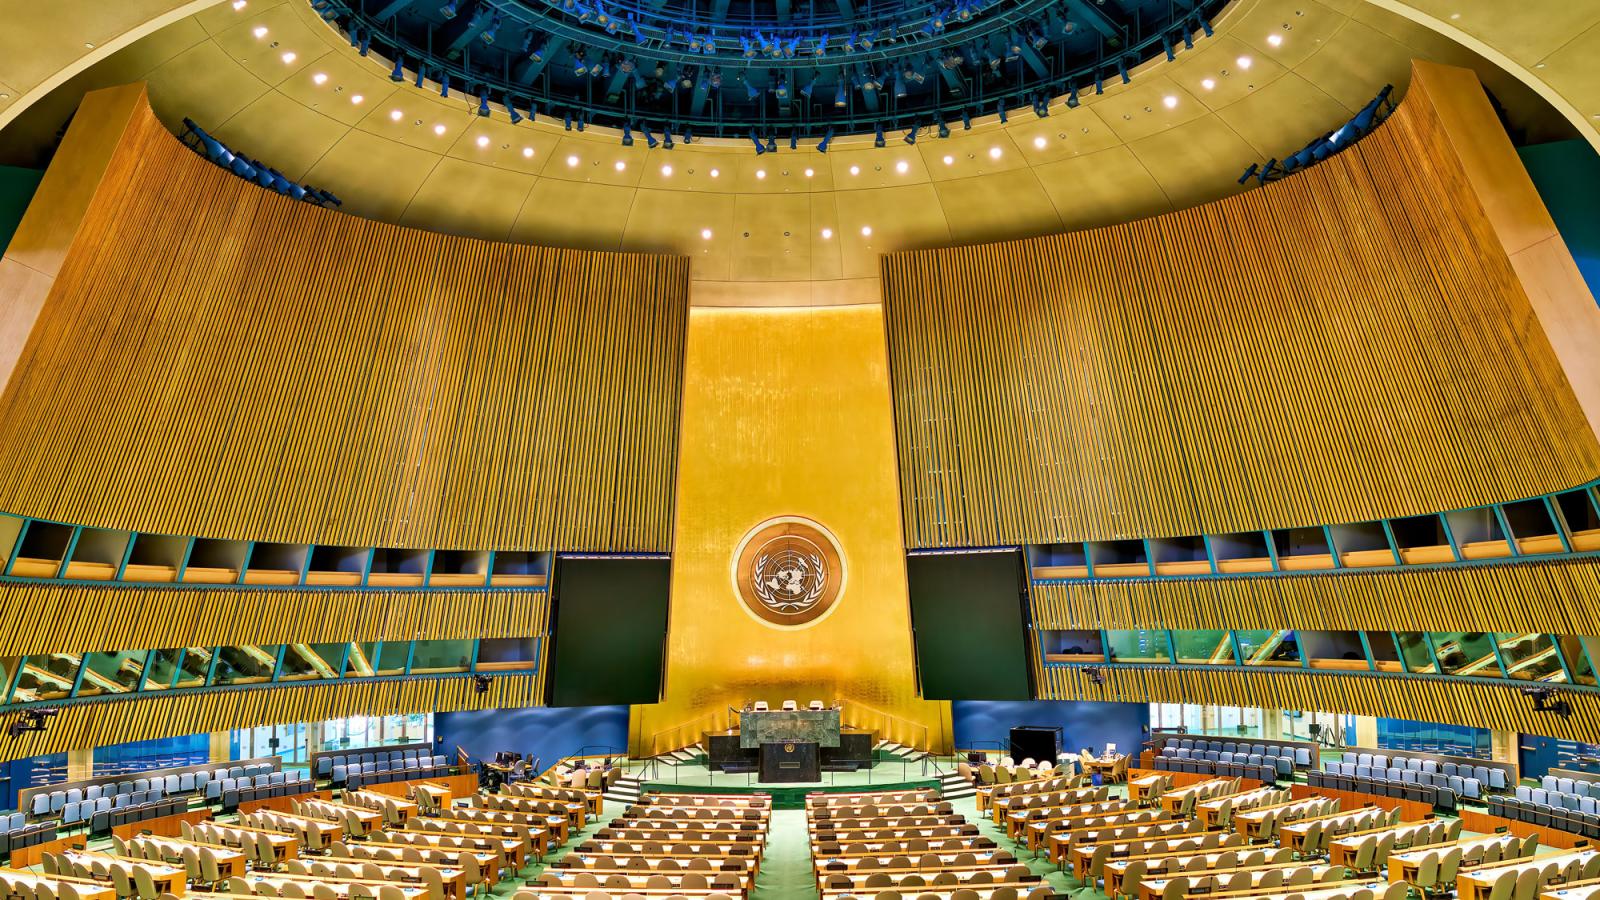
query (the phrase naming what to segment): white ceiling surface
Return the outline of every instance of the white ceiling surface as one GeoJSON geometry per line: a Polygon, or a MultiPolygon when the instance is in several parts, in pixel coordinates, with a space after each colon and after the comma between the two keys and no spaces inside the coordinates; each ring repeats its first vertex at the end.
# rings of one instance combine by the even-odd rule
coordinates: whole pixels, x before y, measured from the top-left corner
{"type": "Polygon", "coordinates": [[[1124,221],[1209,201],[1239,190],[1236,180],[1247,163],[1285,155],[1346,120],[1386,82],[1403,89],[1413,56],[1474,66],[1509,107],[1526,89],[1430,28],[1361,0],[1238,0],[1194,48],[1138,68],[1130,85],[1108,83],[1103,97],[1087,92],[1077,110],[1057,104],[1046,120],[1020,109],[1003,126],[991,116],[943,141],[926,131],[913,148],[893,132],[885,149],[872,148],[870,137],[838,138],[827,155],[802,147],[757,157],[746,140],[648,150],[640,132],[628,149],[606,128],[572,133],[546,117],[512,126],[502,110],[479,119],[474,98],[389,81],[387,61],[360,57],[301,0],[248,0],[240,10],[225,2],[161,28],[83,72],[8,130],[21,146],[56,128],[84,89],[144,79],[154,107],[170,126],[189,115],[220,139],[295,178],[343,197],[345,211],[375,219],[469,236],[561,246],[687,254],[706,302],[838,302],[876,299],[877,255],[887,251],[1042,234],[1124,221]],[[766,299],[749,297],[748,282],[761,282],[766,299]]]}

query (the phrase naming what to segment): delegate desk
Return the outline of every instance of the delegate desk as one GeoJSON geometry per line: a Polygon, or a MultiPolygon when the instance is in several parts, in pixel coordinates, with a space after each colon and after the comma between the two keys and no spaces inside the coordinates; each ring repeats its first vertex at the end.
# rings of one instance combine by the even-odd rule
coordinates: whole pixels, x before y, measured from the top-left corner
{"type": "Polygon", "coordinates": [[[80,900],[118,900],[113,886],[97,881],[69,876],[41,876],[34,873],[16,869],[0,869],[0,891],[7,896],[31,896],[33,891],[40,886],[54,889],[53,893],[58,897],[62,894],[57,886],[63,883],[72,884],[80,900]]]}
{"type": "Polygon", "coordinates": [[[1459,873],[1457,880],[1457,900],[1486,900],[1497,878],[1507,871],[1521,872],[1530,869],[1542,871],[1553,863],[1558,864],[1563,873],[1569,871],[1574,864],[1581,866],[1600,851],[1590,848],[1559,853],[1525,857],[1516,861],[1481,867],[1459,873]]]}
{"type": "MultiPolygon", "coordinates": [[[[143,859],[118,856],[112,854],[89,851],[69,850],[59,854],[66,859],[93,872],[96,861],[103,865],[121,865],[140,868],[149,873],[158,892],[171,894],[178,897],[184,896],[187,890],[187,869],[182,866],[175,866],[160,862],[143,859]]],[[[92,879],[100,882],[101,876],[95,872],[92,879]]]]}
{"type": "Polygon", "coordinates": [[[1538,894],[1539,900],[1595,900],[1600,897],[1600,880],[1591,880],[1564,885],[1558,888],[1547,889],[1538,894]]]}
{"type": "MultiPolygon", "coordinates": [[[[1215,789],[1217,785],[1227,785],[1232,779],[1214,778],[1206,781],[1168,791],[1161,796],[1158,802],[1162,809],[1174,813],[1178,812],[1188,795],[1194,793],[1201,793],[1205,791],[1215,789]]],[[[1223,795],[1206,799],[1215,799],[1220,800],[1223,795]]]]}
{"type": "Polygon", "coordinates": [[[1485,848],[1498,843],[1502,845],[1504,852],[1512,852],[1514,847],[1519,849],[1522,839],[1512,835],[1489,835],[1419,846],[1403,851],[1391,852],[1386,864],[1391,882],[1416,883],[1423,856],[1430,852],[1444,853],[1455,847],[1460,847],[1463,851],[1462,867],[1482,859],[1485,848]]]}
{"type": "Polygon", "coordinates": [[[399,883],[361,878],[350,879],[327,876],[308,876],[256,870],[243,877],[230,880],[229,885],[240,885],[249,889],[251,893],[269,896],[281,896],[282,887],[290,883],[297,885],[309,896],[315,885],[325,885],[335,891],[339,900],[350,900],[353,896],[351,889],[355,886],[363,887],[365,894],[375,895],[379,887],[389,886],[398,889],[406,900],[421,900],[428,895],[428,887],[418,883],[399,883]]]}

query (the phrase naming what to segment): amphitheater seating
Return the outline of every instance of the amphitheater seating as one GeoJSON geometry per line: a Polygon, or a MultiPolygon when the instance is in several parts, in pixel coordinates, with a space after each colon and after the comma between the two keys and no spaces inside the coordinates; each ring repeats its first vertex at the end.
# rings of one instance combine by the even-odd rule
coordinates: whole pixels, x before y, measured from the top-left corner
{"type": "Polygon", "coordinates": [[[1545,776],[1541,787],[1517,786],[1514,796],[1490,796],[1486,800],[1490,813],[1514,820],[1600,839],[1600,783],[1545,776]]]}
{"type": "Polygon", "coordinates": [[[4,816],[0,816],[0,853],[5,853],[56,839],[59,823],[54,820],[39,822],[28,822],[24,813],[17,812],[4,816]]]}
{"type": "Polygon", "coordinates": [[[440,755],[428,755],[415,749],[389,751],[379,750],[353,751],[349,754],[317,757],[314,774],[317,779],[327,779],[332,786],[355,789],[366,785],[396,781],[438,777],[450,774],[447,757],[440,755]]]}
{"type": "Polygon", "coordinates": [[[1280,774],[1279,766],[1259,761],[1251,762],[1248,756],[1245,762],[1221,761],[1162,755],[1155,758],[1152,765],[1156,770],[1208,774],[1230,778],[1248,778],[1270,783],[1276,781],[1280,774]]]}
{"type": "MultiPolygon", "coordinates": [[[[1271,766],[1279,777],[1291,777],[1296,770],[1312,768],[1314,763],[1310,749],[1306,747],[1262,742],[1236,741],[1200,737],[1196,738],[1167,736],[1158,745],[1158,755],[1194,763],[1271,766]]],[[[1203,768],[1195,769],[1176,768],[1177,771],[1210,771],[1203,768]]]]}
{"type": "Polygon", "coordinates": [[[1505,790],[1509,784],[1505,770],[1496,766],[1475,765],[1408,756],[1360,752],[1345,752],[1340,762],[1327,764],[1327,769],[1338,774],[1362,777],[1383,778],[1393,781],[1405,780],[1440,787],[1449,787],[1459,795],[1472,800],[1479,799],[1491,790],[1505,790]],[[1417,773],[1414,779],[1404,776],[1405,772],[1417,773]]]}
{"type": "Polygon", "coordinates": [[[1314,771],[1308,774],[1308,784],[1313,787],[1324,787],[1334,790],[1369,794],[1431,804],[1442,811],[1453,812],[1461,795],[1450,786],[1441,787],[1400,779],[1392,780],[1386,777],[1358,776],[1338,774],[1331,771],[1314,771]]]}

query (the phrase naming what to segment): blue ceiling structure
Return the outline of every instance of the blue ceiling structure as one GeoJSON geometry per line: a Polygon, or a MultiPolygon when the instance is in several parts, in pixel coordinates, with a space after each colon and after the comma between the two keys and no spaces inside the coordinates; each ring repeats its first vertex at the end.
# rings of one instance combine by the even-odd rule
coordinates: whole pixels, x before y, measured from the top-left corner
{"type": "Polygon", "coordinates": [[[823,151],[834,133],[897,131],[908,144],[927,130],[943,135],[978,116],[1031,107],[1035,115],[1048,116],[1054,97],[1075,106],[1078,92],[1097,92],[1148,58],[1167,56],[1211,33],[1210,18],[1227,0],[496,0],[312,0],[313,9],[344,32],[363,55],[375,51],[396,62],[391,77],[482,97],[480,115],[498,106],[517,120],[529,114],[562,119],[570,129],[597,123],[624,130],[624,143],[689,141],[698,136],[747,137],[760,152],[776,151],[778,143],[820,138],[823,151]]]}

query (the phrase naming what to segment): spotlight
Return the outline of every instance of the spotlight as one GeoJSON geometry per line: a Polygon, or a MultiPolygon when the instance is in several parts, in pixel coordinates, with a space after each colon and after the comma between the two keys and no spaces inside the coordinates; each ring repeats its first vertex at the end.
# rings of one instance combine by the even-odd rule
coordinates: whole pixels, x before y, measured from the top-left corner
{"type": "Polygon", "coordinates": [[[775,137],[769,134],[766,147],[766,151],[776,153],[777,151],[776,141],[775,137]]]}
{"type": "Polygon", "coordinates": [[[1171,38],[1167,35],[1162,35],[1162,42],[1166,57],[1169,62],[1175,61],[1175,53],[1171,38]]]}
{"type": "Polygon", "coordinates": [[[623,131],[621,141],[621,145],[625,147],[631,147],[633,143],[632,131],[629,123],[625,122],[623,125],[623,131]]]}
{"type": "Polygon", "coordinates": [[[875,133],[874,146],[882,149],[885,145],[885,140],[884,131],[882,123],[875,124],[875,133]]]}
{"type": "Polygon", "coordinates": [[[1566,700],[1561,698],[1555,689],[1545,687],[1525,687],[1520,689],[1520,693],[1532,698],[1534,711],[1549,712],[1563,719],[1571,718],[1572,712],[1571,707],[1566,700]]]}
{"type": "Polygon", "coordinates": [[[1097,96],[1103,94],[1103,78],[1097,71],[1095,78],[1095,93],[1097,96]]]}
{"type": "Polygon", "coordinates": [[[671,151],[674,147],[671,125],[664,127],[663,136],[663,148],[671,151]]]}
{"type": "Polygon", "coordinates": [[[1079,101],[1076,86],[1069,86],[1069,93],[1066,105],[1070,108],[1075,108],[1079,106],[1079,101]]]}
{"type": "Polygon", "coordinates": [[[787,100],[789,96],[789,85],[786,77],[781,77],[775,87],[774,92],[775,97],[780,100],[787,100]]]}
{"type": "Polygon", "coordinates": [[[682,139],[684,144],[692,144],[693,137],[692,132],[692,127],[685,127],[682,132],[682,139]]]}
{"type": "Polygon", "coordinates": [[[972,124],[970,113],[964,109],[960,113],[960,117],[963,124],[963,130],[971,130],[972,124]]]}
{"type": "Polygon", "coordinates": [[[488,91],[486,87],[480,87],[480,101],[477,112],[480,117],[489,117],[491,113],[489,104],[488,91]]]}
{"type": "Polygon", "coordinates": [[[1116,62],[1117,68],[1123,84],[1127,84],[1132,81],[1127,70],[1125,59],[1119,57],[1116,62]]]}
{"type": "Polygon", "coordinates": [[[488,676],[481,674],[474,674],[472,678],[474,694],[486,694],[490,689],[493,679],[488,676]]]}
{"type": "Polygon", "coordinates": [[[809,100],[813,95],[817,77],[813,76],[807,83],[800,88],[800,93],[805,99],[809,100]]]}
{"type": "Polygon", "coordinates": [[[397,57],[392,71],[390,75],[391,81],[398,82],[403,82],[405,78],[403,63],[403,57],[397,57]]]}
{"type": "Polygon", "coordinates": [[[792,128],[789,140],[789,150],[795,150],[798,148],[798,131],[792,128]]]}
{"type": "Polygon", "coordinates": [[[450,77],[448,71],[442,75],[440,95],[443,98],[447,98],[449,93],[450,81],[450,77]]]}
{"type": "Polygon", "coordinates": [[[358,49],[360,56],[365,57],[369,56],[371,37],[371,32],[363,32],[358,49]]]}
{"type": "Polygon", "coordinates": [[[845,108],[848,104],[848,98],[846,81],[841,77],[837,87],[834,104],[836,108],[845,108]]]}
{"type": "Polygon", "coordinates": [[[761,141],[754,128],[749,129],[748,137],[755,147],[758,156],[767,152],[765,147],[761,141]]]}
{"type": "Polygon", "coordinates": [[[480,40],[486,45],[493,45],[497,37],[497,33],[502,21],[501,16],[497,10],[493,15],[489,25],[480,35],[480,40]]]}
{"type": "Polygon", "coordinates": [[[998,100],[996,105],[1000,123],[1005,125],[1007,122],[1007,112],[1004,100],[998,100]]]}
{"type": "Polygon", "coordinates": [[[747,99],[754,100],[760,97],[762,93],[751,81],[746,80],[747,99]]]}
{"type": "Polygon", "coordinates": [[[439,7],[439,12],[442,17],[446,19],[451,19],[455,18],[458,12],[456,0],[448,0],[444,4],[439,7]]]}
{"type": "Polygon", "coordinates": [[[834,136],[834,129],[831,127],[826,130],[824,137],[817,146],[818,152],[823,153],[827,152],[829,144],[834,136]]]}
{"type": "MultiPolygon", "coordinates": [[[[644,123],[643,129],[646,139],[648,148],[654,149],[658,146],[659,142],[654,136],[648,123],[644,123]]],[[[670,132],[669,137],[670,140],[670,132]]]]}
{"type": "MultiPolygon", "coordinates": [[[[517,125],[524,119],[514,107],[509,96],[505,100],[504,105],[512,125],[517,125]]],[[[530,110],[532,109],[530,104],[530,110]]]]}
{"type": "Polygon", "coordinates": [[[566,131],[571,131],[573,127],[573,118],[571,110],[564,111],[564,127],[566,131]]]}
{"type": "Polygon", "coordinates": [[[1089,679],[1091,683],[1097,686],[1103,686],[1105,683],[1105,679],[1099,667],[1093,666],[1087,666],[1082,669],[1082,673],[1089,679]]]}
{"type": "Polygon", "coordinates": [[[949,138],[951,132],[949,126],[941,120],[938,125],[938,136],[942,139],[949,138]]]}
{"type": "Polygon", "coordinates": [[[914,145],[916,142],[918,134],[919,126],[913,125],[911,129],[903,136],[903,141],[908,145],[914,145]]]}
{"type": "Polygon", "coordinates": [[[577,117],[576,124],[576,128],[580,133],[584,131],[588,122],[588,112],[584,110],[580,110],[577,117]]]}
{"type": "Polygon", "coordinates": [[[425,68],[419,64],[415,78],[415,87],[422,88],[424,84],[425,74],[425,68]]]}
{"type": "Polygon", "coordinates": [[[43,732],[46,727],[46,720],[57,715],[60,709],[55,708],[41,708],[21,711],[7,726],[7,732],[14,740],[27,732],[43,732]]]}

